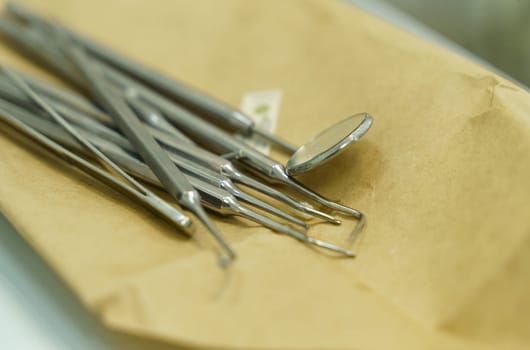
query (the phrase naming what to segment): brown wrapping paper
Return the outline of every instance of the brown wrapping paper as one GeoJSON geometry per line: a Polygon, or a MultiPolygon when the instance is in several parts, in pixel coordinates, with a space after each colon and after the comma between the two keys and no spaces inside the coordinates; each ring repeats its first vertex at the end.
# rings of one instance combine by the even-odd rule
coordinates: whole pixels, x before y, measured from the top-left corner
{"type": "MultiPolygon", "coordinates": [[[[133,203],[24,142],[5,126],[0,128],[0,207],[24,236],[73,289],[84,303],[112,328],[186,347],[285,349],[441,349],[524,348],[530,345],[530,124],[530,97],[528,92],[476,64],[397,29],[340,1],[140,1],[32,1],[27,3],[106,44],[235,105],[246,91],[280,87],[284,93],[277,133],[299,145],[325,127],[354,112],[369,111],[376,121],[366,138],[326,166],[300,179],[333,199],[363,210],[369,221],[356,247],[357,260],[332,259],[295,241],[239,219],[216,220],[240,257],[227,273],[217,267],[212,253],[179,236],[174,229],[133,203]]],[[[308,233],[341,242],[355,224],[347,219],[342,226],[315,225],[308,233]]],[[[2,44],[0,51],[3,62],[34,71],[29,62],[2,44]]]]}

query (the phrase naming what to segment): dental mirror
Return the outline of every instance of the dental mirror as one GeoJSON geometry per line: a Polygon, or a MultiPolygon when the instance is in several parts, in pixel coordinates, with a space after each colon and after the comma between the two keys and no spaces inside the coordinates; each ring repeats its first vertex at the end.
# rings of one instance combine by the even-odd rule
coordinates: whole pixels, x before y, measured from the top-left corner
{"type": "Polygon", "coordinates": [[[286,166],[287,173],[291,176],[299,175],[308,171],[326,162],[336,156],[354,142],[359,140],[370,128],[373,122],[373,118],[367,113],[358,113],[347,118],[329,127],[318,134],[310,141],[299,148],[289,159],[286,166]]]}

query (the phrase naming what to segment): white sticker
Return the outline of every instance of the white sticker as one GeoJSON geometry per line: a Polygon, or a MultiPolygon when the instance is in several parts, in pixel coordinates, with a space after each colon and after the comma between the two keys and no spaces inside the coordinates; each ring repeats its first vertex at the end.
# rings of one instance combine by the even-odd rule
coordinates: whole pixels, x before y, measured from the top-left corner
{"type": "MultiPolygon", "coordinates": [[[[244,95],[241,104],[241,110],[255,122],[257,128],[261,130],[273,133],[276,128],[282,94],[281,89],[273,89],[269,90],[249,92],[244,95]]],[[[247,143],[265,154],[269,154],[270,146],[268,142],[259,136],[236,135],[247,143]]]]}

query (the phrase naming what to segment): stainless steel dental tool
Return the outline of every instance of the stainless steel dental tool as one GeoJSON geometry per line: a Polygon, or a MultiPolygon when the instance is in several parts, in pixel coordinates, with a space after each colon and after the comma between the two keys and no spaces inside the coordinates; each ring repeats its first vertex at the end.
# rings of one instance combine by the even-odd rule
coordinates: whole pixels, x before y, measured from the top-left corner
{"type": "MultiPolygon", "coordinates": [[[[253,188],[266,195],[282,202],[299,211],[318,217],[335,224],[340,224],[339,220],[325,213],[314,209],[311,205],[294,200],[282,192],[255,180],[242,173],[228,160],[193,145],[191,141],[180,143],[181,139],[175,140],[175,135],[164,133],[148,126],[149,131],[155,138],[170,154],[170,158],[174,160],[179,156],[199,166],[207,169],[253,188]]],[[[71,92],[40,81],[30,76],[17,72],[30,87],[38,86],[40,95],[43,99],[72,123],[83,129],[88,131],[129,151],[133,151],[128,141],[120,134],[110,128],[114,126],[112,119],[107,115],[98,111],[91,103],[82,97],[71,92]]],[[[5,79],[0,78],[0,93],[3,97],[24,105],[31,109],[35,107],[30,100],[17,88],[8,84],[5,79]]]]}
{"type": "MultiPolygon", "coordinates": [[[[0,107],[0,120],[39,144],[46,149],[59,157],[83,171],[90,176],[98,180],[113,189],[140,203],[167,220],[173,224],[184,234],[191,236],[194,231],[194,226],[190,218],[186,216],[150,191],[133,179],[127,183],[76,155],[22,122],[1,106],[0,107]]],[[[125,178],[129,180],[128,174],[125,178]]]]}
{"type": "MultiPolygon", "coordinates": [[[[164,96],[196,112],[198,116],[208,115],[216,125],[220,125],[229,130],[235,130],[244,134],[250,134],[255,133],[279,145],[285,150],[292,154],[285,168],[289,176],[295,176],[308,171],[321,165],[350,146],[354,141],[358,141],[369,129],[372,124],[372,117],[365,113],[361,113],[347,118],[326,129],[307,143],[298,148],[283,140],[269,133],[264,132],[255,127],[254,122],[242,112],[216,99],[133,61],[97,43],[79,35],[59,24],[48,20],[25,8],[17,5],[8,3],[7,8],[8,13],[18,18],[31,23],[42,31],[60,32],[83,47],[97,58],[123,73],[130,75],[164,96]]],[[[57,52],[51,52],[45,60],[61,59],[57,52]]],[[[59,69],[65,75],[69,74],[64,72],[68,62],[64,63],[59,69]]],[[[37,46],[42,43],[33,38],[33,45],[37,46]]],[[[60,38],[56,44],[60,45],[60,38]]]]}
{"type": "Polygon", "coordinates": [[[280,138],[256,127],[254,121],[242,112],[206,94],[183,83],[169,78],[153,70],[132,61],[108,49],[71,31],[57,23],[53,23],[27,9],[15,4],[8,3],[6,7],[9,13],[22,19],[49,28],[55,26],[65,32],[73,41],[82,46],[91,54],[104,61],[144,82],[161,93],[173,99],[179,103],[200,111],[202,115],[206,115],[214,122],[232,131],[236,131],[246,134],[256,134],[292,153],[296,150],[295,146],[280,138]]]}
{"type": "MultiPolygon", "coordinates": [[[[65,52],[56,50],[53,54],[45,46],[39,45],[37,51],[34,51],[35,36],[27,35],[17,31],[8,20],[0,19],[0,29],[5,33],[4,29],[8,28],[7,35],[14,36],[23,45],[29,45],[33,52],[38,52],[39,57],[48,56],[47,63],[61,72],[63,76],[76,77],[75,81],[91,91],[94,96],[111,111],[111,115],[120,129],[126,134],[142,157],[160,178],[168,193],[183,207],[193,212],[198,219],[206,226],[225,253],[220,259],[221,265],[227,265],[235,258],[235,254],[231,248],[211,221],[200,204],[200,196],[178,169],[169,159],[165,152],[161,151],[160,147],[143,126],[136,115],[122,98],[114,95],[114,91],[110,90],[105,82],[101,77],[97,68],[92,66],[91,58],[85,56],[84,50],[69,45],[68,55],[72,58],[70,66],[63,65],[65,52]],[[78,69],[77,74],[72,74],[71,69],[78,69]]],[[[51,42],[62,38],[55,37],[51,42]]]]}
{"type": "MultiPolygon", "coordinates": [[[[324,206],[357,218],[358,222],[352,236],[356,235],[364,223],[365,219],[363,214],[357,210],[329,200],[309,189],[291,177],[321,164],[364,135],[372,123],[372,118],[366,113],[355,115],[322,132],[319,136],[298,150],[291,158],[286,168],[280,163],[260,153],[227,133],[199,118],[192,112],[181,107],[175,103],[178,99],[172,100],[160,94],[161,90],[159,86],[123,68],[117,63],[103,57],[92,51],[72,33],[63,27],[47,21],[36,15],[14,7],[7,11],[9,15],[25,20],[25,24],[13,22],[5,26],[4,19],[0,18],[0,30],[30,50],[75,83],[83,87],[89,87],[106,110],[111,112],[114,119],[116,114],[126,115],[128,120],[133,117],[138,121],[135,125],[143,128],[142,143],[150,136],[150,146],[156,145],[155,139],[163,148],[197,163],[209,163],[210,169],[217,167],[221,164],[218,156],[214,159],[211,154],[203,150],[199,153],[189,150],[200,150],[182,136],[182,132],[199,144],[227,158],[222,166],[233,167],[230,159],[236,159],[270,182],[287,185],[324,206]],[[15,29],[17,25],[25,28],[19,32],[15,29]],[[169,128],[166,119],[174,126],[169,128]]],[[[46,96],[58,102],[65,102],[61,108],[65,109],[69,108],[98,119],[109,125],[98,111],[82,111],[86,106],[75,107],[72,100],[46,96]]],[[[281,192],[268,187],[267,194],[306,212],[311,212],[312,208],[304,203],[291,204],[292,199],[281,192]]],[[[159,169],[153,168],[157,175],[169,170],[154,154],[150,154],[151,159],[146,158],[149,148],[141,155],[151,167],[158,165],[159,169]]],[[[250,178],[241,179],[238,175],[227,175],[229,171],[223,168],[221,172],[237,181],[259,188],[262,184],[250,178]]],[[[120,129],[131,139],[132,132],[127,133],[119,121],[115,121],[120,129]]],[[[195,100],[206,104],[211,100],[207,98],[195,100]]],[[[332,217],[328,216],[327,220],[331,221],[332,217]]]]}
{"type": "MultiPolygon", "coordinates": [[[[302,232],[280,223],[258,213],[240,204],[238,200],[228,192],[199,179],[189,176],[187,180],[200,192],[203,206],[223,215],[235,215],[243,217],[258,223],[275,231],[286,234],[303,242],[314,245],[350,257],[355,256],[352,252],[336,245],[307,236],[302,232]]],[[[13,104],[0,98],[0,113],[4,112],[12,116],[26,125],[51,138],[62,145],[77,152],[90,155],[74,138],[52,122],[38,117],[21,107],[13,104]]],[[[115,163],[132,175],[157,186],[162,187],[159,181],[147,165],[132,156],[116,145],[89,133],[85,131],[80,131],[84,138],[97,148],[115,163]]]]}
{"type": "Polygon", "coordinates": [[[73,61],[85,79],[90,91],[99,102],[104,105],[120,129],[134,146],[136,150],[156,175],[166,190],[181,206],[190,211],[206,226],[220,245],[226,254],[220,259],[221,265],[227,265],[236,257],[232,249],[222,236],[201,206],[199,194],[180,171],[173,163],[144,126],[122,97],[115,93],[107,84],[102,72],[90,57],[86,54],[82,48],[72,46],[67,48],[73,61]]]}
{"type": "Polygon", "coordinates": [[[193,113],[178,106],[144,86],[118,72],[105,64],[99,63],[102,70],[111,81],[122,88],[129,87],[136,89],[140,98],[147,103],[161,111],[167,119],[201,145],[219,154],[231,155],[231,158],[239,160],[270,181],[288,185],[319,203],[323,205],[359,219],[358,230],[364,223],[364,216],[360,211],[329,200],[316,193],[289,176],[282,164],[263,154],[216,127],[196,117],[193,113]]]}
{"type": "MultiPolygon", "coordinates": [[[[43,109],[60,125],[81,144],[95,156],[96,158],[126,179],[135,187],[145,193],[146,193],[146,189],[126,173],[118,166],[114,163],[95,147],[83,136],[74,128],[58,113],[49,105],[45,102],[14,72],[5,67],[2,67],[3,72],[23,91],[37,104],[43,109]]],[[[228,264],[235,256],[218,232],[214,232],[214,234],[219,235],[218,240],[223,244],[223,248],[229,252],[229,257],[221,256],[221,264],[228,264]]],[[[189,196],[194,195],[199,198],[200,198],[195,189],[190,184],[191,190],[189,196]]],[[[205,222],[209,223],[209,220],[204,212],[201,213],[202,205],[198,211],[198,215],[203,214],[206,218],[205,222]]],[[[187,185],[188,184],[187,180],[182,176],[187,185]]]]}
{"type": "MultiPolygon", "coordinates": [[[[288,214],[280,209],[244,192],[234,185],[230,179],[221,174],[194,162],[184,157],[177,154],[169,153],[170,159],[178,166],[180,170],[195,177],[199,177],[213,185],[226,190],[235,196],[244,201],[296,224],[305,227],[305,222],[288,214]]],[[[64,117],[74,124],[78,125],[82,130],[86,130],[103,139],[113,142],[131,153],[136,153],[134,149],[130,144],[123,136],[94,120],[83,116],[79,117],[76,112],[69,108],[58,104],[55,108],[62,113],[64,117]]],[[[19,91],[15,87],[11,87],[7,92],[1,88],[5,83],[5,79],[0,78],[0,95],[5,96],[25,105],[28,104],[26,100],[18,97],[19,91]]],[[[35,113],[35,115],[40,115],[40,113],[35,113]]]]}
{"type": "MultiPolygon", "coordinates": [[[[227,191],[236,197],[250,204],[268,212],[305,228],[307,223],[259,199],[244,192],[234,185],[230,179],[222,175],[189,160],[177,154],[168,153],[171,160],[178,166],[181,171],[190,176],[201,180],[212,185],[227,191]]],[[[80,121],[81,130],[85,130],[90,132],[101,139],[104,139],[114,143],[132,154],[137,154],[134,148],[123,136],[91,119],[72,117],[72,110],[65,109],[62,116],[70,120],[75,124],[80,121]],[[93,123],[87,123],[89,121],[93,123]]],[[[41,114],[35,113],[36,117],[41,114]]],[[[0,94],[2,93],[0,88],[0,94]]]]}

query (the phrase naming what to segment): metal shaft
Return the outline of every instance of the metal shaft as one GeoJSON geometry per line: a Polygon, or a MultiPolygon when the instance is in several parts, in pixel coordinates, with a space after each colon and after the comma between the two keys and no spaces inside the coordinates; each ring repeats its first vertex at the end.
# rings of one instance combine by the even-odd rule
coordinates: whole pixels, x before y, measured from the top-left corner
{"type": "MultiPolygon", "coordinates": [[[[338,224],[340,221],[327,214],[313,208],[309,205],[305,205],[301,203],[295,204],[284,195],[273,194],[270,190],[268,194],[269,194],[275,198],[297,209],[313,215],[318,216],[328,221],[338,224]]],[[[48,56],[45,55],[48,50],[48,55],[50,50],[45,47],[40,50],[36,50],[27,37],[13,34],[17,31],[12,28],[6,32],[12,39],[23,44],[28,49],[40,57],[47,59],[48,62],[52,62],[57,70],[62,70],[57,63],[57,60],[52,59],[48,56]]],[[[71,102],[77,100],[64,93],[55,93],[55,97],[59,96],[60,99],[71,102]]],[[[262,186],[253,186],[259,190],[265,188],[262,186]]],[[[147,89],[142,89],[142,96],[144,96],[147,89]]],[[[135,83],[134,87],[137,88],[139,87],[144,88],[140,85],[135,83]]],[[[116,72],[115,72],[114,78],[120,75],[116,72]]],[[[126,81],[134,83],[134,81],[130,79],[126,80],[126,81]]],[[[42,84],[35,83],[38,87],[42,86],[42,84]]],[[[0,26],[0,30],[7,31],[0,26]]],[[[268,170],[264,169],[260,169],[262,172],[268,170]]],[[[122,80],[126,78],[122,75],[122,80]]],[[[243,176],[241,180],[245,179],[243,176]]],[[[51,56],[57,56],[56,54],[51,56]]],[[[250,181],[246,182],[250,184],[250,181]]],[[[2,20],[0,24],[4,21],[2,20]]]]}
{"type": "Polygon", "coordinates": [[[258,129],[252,119],[239,110],[232,107],[190,86],[162,74],[123,56],[110,49],[103,46],[78,34],[55,22],[51,22],[31,11],[16,4],[8,3],[7,9],[10,13],[23,19],[40,25],[41,28],[51,28],[56,27],[65,33],[73,40],[82,46],[89,52],[100,59],[129,74],[142,81],[156,90],[179,103],[198,111],[210,118],[214,122],[221,125],[225,128],[247,134],[255,133],[282,148],[291,154],[295,152],[297,147],[282,139],[265,131],[258,129]]]}
{"type": "Polygon", "coordinates": [[[150,192],[146,193],[141,192],[105,171],[97,167],[71,152],[25,124],[14,117],[0,106],[0,120],[14,128],[46,149],[71,164],[113,189],[121,193],[135,201],[140,203],[170,222],[179,228],[180,232],[190,235],[193,233],[194,229],[192,222],[189,218],[155,195],[150,192]]]}
{"type": "Polygon", "coordinates": [[[162,111],[167,119],[203,146],[221,154],[240,154],[238,159],[268,179],[288,185],[307,196],[323,205],[359,219],[364,218],[359,211],[331,201],[318,194],[289,177],[282,164],[259,152],[213,125],[202,120],[189,111],[182,108],[140,84],[135,82],[109,67],[102,64],[102,68],[108,77],[116,84],[121,87],[132,86],[138,91],[139,96],[148,103],[162,111]]]}
{"type": "MultiPolygon", "coordinates": [[[[200,191],[205,206],[212,210],[224,215],[228,214],[241,216],[269,228],[274,231],[286,234],[301,241],[351,257],[355,256],[351,251],[327,242],[315,239],[307,236],[302,232],[295,230],[288,226],[280,223],[262,215],[242,205],[231,195],[225,191],[210,185],[198,179],[190,178],[190,181],[196,189],[200,191]]],[[[162,187],[159,181],[152,171],[143,163],[124,152],[118,147],[95,136],[88,133],[87,138],[107,156],[122,167],[128,172],[152,184],[162,187]]],[[[46,134],[56,139],[63,144],[83,153],[83,148],[72,138],[50,123],[30,116],[22,110],[18,110],[17,118],[23,120],[28,121],[46,134]]],[[[2,104],[0,99],[0,111],[2,111],[2,104]]]]}
{"type": "Polygon", "coordinates": [[[186,143],[191,145],[195,145],[195,143],[166,120],[163,115],[150,106],[145,104],[139,99],[135,90],[134,89],[130,89],[124,92],[124,96],[127,102],[134,110],[139,117],[147,124],[158,130],[159,130],[175,138],[179,143],[186,143]]]}
{"type": "Polygon", "coordinates": [[[91,60],[82,49],[72,46],[70,50],[71,56],[77,67],[86,79],[95,98],[107,108],[116,123],[145,161],[157,176],[168,193],[183,207],[193,212],[197,217],[210,231],[221,247],[225,254],[221,256],[220,264],[225,265],[231,262],[235,257],[235,253],[205,213],[200,203],[200,196],[157,143],[123,99],[107,86],[98,67],[94,65],[91,60]]]}

